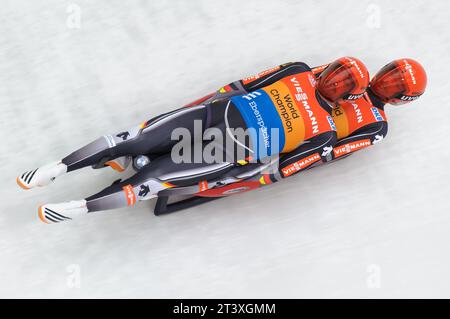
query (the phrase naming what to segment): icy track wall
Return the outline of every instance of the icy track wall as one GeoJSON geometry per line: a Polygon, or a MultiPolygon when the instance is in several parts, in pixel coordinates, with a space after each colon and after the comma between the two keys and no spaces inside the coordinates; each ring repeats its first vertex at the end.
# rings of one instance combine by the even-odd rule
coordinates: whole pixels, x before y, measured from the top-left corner
{"type": "Polygon", "coordinates": [[[0,133],[4,145],[0,157],[1,186],[0,243],[0,297],[381,297],[450,297],[448,242],[450,238],[448,145],[449,91],[449,2],[409,1],[126,1],[45,1],[1,0],[0,21],[0,133]],[[346,55],[353,55],[363,60],[372,74],[392,59],[407,56],[422,62],[430,76],[427,93],[409,107],[388,107],[389,132],[385,141],[335,164],[306,172],[264,189],[224,199],[160,219],[152,215],[149,203],[141,203],[137,208],[97,214],[65,224],[47,226],[37,221],[37,208],[40,204],[82,198],[103,188],[120,176],[109,169],[97,171],[87,169],[65,176],[49,187],[26,192],[15,186],[15,177],[21,172],[58,159],[101,135],[133,126],[162,112],[174,109],[230,82],[284,62],[301,60],[313,66],[346,55]]]}

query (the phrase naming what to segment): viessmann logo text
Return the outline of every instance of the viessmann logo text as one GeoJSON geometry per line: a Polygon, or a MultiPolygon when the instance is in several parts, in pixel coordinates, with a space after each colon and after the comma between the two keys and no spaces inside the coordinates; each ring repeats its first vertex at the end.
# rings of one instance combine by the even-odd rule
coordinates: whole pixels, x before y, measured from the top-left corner
{"type": "Polygon", "coordinates": [[[335,147],[333,150],[335,157],[339,157],[341,156],[361,149],[367,147],[371,145],[371,141],[369,139],[365,139],[365,140],[354,142],[348,143],[341,146],[335,147]]]}

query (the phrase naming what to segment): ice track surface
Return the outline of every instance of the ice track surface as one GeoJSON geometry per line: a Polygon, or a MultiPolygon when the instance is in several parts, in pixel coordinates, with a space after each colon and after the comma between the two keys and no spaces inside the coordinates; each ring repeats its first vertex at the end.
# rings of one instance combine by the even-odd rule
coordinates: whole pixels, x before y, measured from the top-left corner
{"type": "Polygon", "coordinates": [[[448,245],[450,238],[449,101],[450,2],[446,1],[288,1],[87,1],[77,0],[75,10],[69,2],[51,1],[0,0],[0,135],[3,143],[0,158],[1,189],[0,240],[0,297],[120,297],[278,297],[450,297],[450,260],[448,245]],[[101,135],[127,128],[206,94],[229,82],[288,61],[304,61],[311,65],[321,64],[345,55],[353,55],[364,60],[372,74],[392,59],[407,56],[421,61],[429,74],[429,87],[425,95],[409,107],[387,107],[390,126],[387,139],[378,145],[329,166],[307,172],[261,190],[224,199],[166,217],[153,217],[150,203],[142,203],[136,208],[95,214],[69,223],[49,226],[37,221],[37,209],[40,204],[83,198],[103,188],[120,176],[109,169],[97,171],[87,169],[59,178],[52,186],[25,192],[16,186],[15,177],[21,172],[58,159],[101,135]],[[67,27],[67,18],[81,8],[80,29],[67,27]],[[373,17],[380,10],[379,29],[373,17]]]}

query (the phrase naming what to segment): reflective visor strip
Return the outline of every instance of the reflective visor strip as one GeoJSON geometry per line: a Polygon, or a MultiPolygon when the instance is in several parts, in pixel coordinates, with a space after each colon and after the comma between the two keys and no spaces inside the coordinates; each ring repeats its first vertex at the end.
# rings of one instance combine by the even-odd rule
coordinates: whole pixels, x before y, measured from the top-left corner
{"type": "MultiPolygon", "coordinates": [[[[327,78],[333,76],[339,69],[341,67],[345,69],[345,71],[351,73],[352,75],[351,80],[352,78],[352,88],[349,90],[353,90],[356,88],[357,84],[354,80],[354,74],[352,73],[352,69],[351,67],[347,67],[346,65],[339,62],[340,63],[334,63],[329,66],[322,72],[321,77],[327,78]]],[[[345,92],[341,94],[335,99],[344,99],[350,94],[345,92]]]]}
{"type": "MultiPolygon", "coordinates": [[[[360,77],[359,73],[356,73],[354,69],[351,66],[343,65],[344,69],[345,67],[346,72],[350,73],[351,77],[350,78],[352,81],[352,87],[348,90],[352,91],[355,90],[358,85],[358,81],[356,80],[355,82],[355,78],[359,78],[360,77]]],[[[340,97],[340,98],[344,98],[347,95],[351,95],[351,93],[343,93],[340,97]]]]}

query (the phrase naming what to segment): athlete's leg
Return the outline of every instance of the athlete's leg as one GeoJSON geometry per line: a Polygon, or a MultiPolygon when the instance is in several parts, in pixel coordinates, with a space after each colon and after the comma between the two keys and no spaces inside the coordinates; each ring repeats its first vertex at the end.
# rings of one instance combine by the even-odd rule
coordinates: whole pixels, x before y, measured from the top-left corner
{"type": "Polygon", "coordinates": [[[23,188],[28,189],[37,186],[43,186],[48,184],[58,176],[68,172],[88,166],[92,166],[101,167],[105,165],[109,165],[118,170],[122,170],[127,163],[126,161],[113,161],[115,159],[130,155],[132,156],[142,154],[167,152],[176,142],[171,139],[171,133],[175,128],[182,127],[190,131],[194,130],[194,121],[198,120],[205,124],[207,117],[207,107],[203,105],[180,109],[156,117],[134,128],[114,134],[103,136],[70,154],[61,160],[31,171],[28,171],[20,175],[17,179],[18,184],[23,188]]]}
{"type": "Polygon", "coordinates": [[[223,162],[210,164],[204,163],[183,163],[177,164],[172,161],[169,154],[157,158],[149,165],[144,168],[129,179],[115,183],[96,194],[81,200],[64,203],[43,205],[39,209],[39,218],[46,223],[54,223],[69,220],[92,212],[101,211],[135,205],[137,201],[150,199],[156,197],[159,192],[165,189],[180,186],[187,186],[196,185],[202,181],[213,180],[219,178],[236,166],[232,163],[223,162]]]}
{"type": "Polygon", "coordinates": [[[206,107],[202,105],[189,108],[180,109],[160,116],[144,123],[137,127],[111,135],[106,135],[65,157],[62,161],[67,166],[69,171],[92,165],[125,155],[136,155],[150,153],[160,153],[170,151],[170,148],[177,142],[171,139],[171,132],[175,129],[180,127],[185,128],[190,131],[194,131],[194,121],[198,120],[202,122],[206,121],[206,107]]]}

